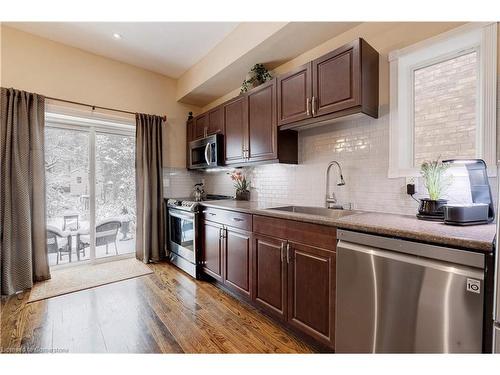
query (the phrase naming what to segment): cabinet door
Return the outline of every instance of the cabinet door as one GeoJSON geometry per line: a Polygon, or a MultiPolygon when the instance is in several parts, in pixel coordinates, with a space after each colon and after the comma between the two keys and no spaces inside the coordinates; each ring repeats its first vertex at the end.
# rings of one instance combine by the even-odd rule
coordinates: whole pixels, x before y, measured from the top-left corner
{"type": "Polygon", "coordinates": [[[190,165],[189,161],[190,153],[189,148],[189,144],[193,139],[194,141],[194,122],[192,119],[187,121],[186,126],[186,166],[189,170],[190,165]]]}
{"type": "Polygon", "coordinates": [[[208,112],[208,120],[207,135],[210,135],[218,133],[223,133],[224,123],[223,108],[220,106],[208,112]]]}
{"type": "Polygon", "coordinates": [[[202,271],[220,281],[222,281],[223,261],[223,242],[222,235],[223,227],[221,225],[207,221],[203,221],[201,226],[202,228],[202,271]]]}
{"type": "Polygon", "coordinates": [[[313,76],[314,116],[319,116],[350,108],[361,104],[361,92],[360,83],[361,79],[359,38],[357,41],[346,45],[336,50],[313,61],[313,76]]]}
{"type": "Polygon", "coordinates": [[[193,139],[194,141],[194,122],[191,118],[191,120],[188,120],[186,124],[187,129],[186,130],[186,138],[188,145],[193,139]]]}
{"type": "Polygon", "coordinates": [[[335,278],[335,252],[295,243],[289,241],[288,262],[288,322],[298,329],[329,346],[334,348],[335,278]]]}
{"type": "Polygon", "coordinates": [[[312,117],[311,107],[312,89],[312,77],[311,62],[283,75],[277,77],[278,119],[278,125],[282,125],[312,117]]]}
{"type": "Polygon", "coordinates": [[[207,114],[203,114],[199,116],[197,116],[194,120],[194,139],[204,138],[205,134],[206,128],[208,124],[208,116],[207,114]]]}
{"type": "Polygon", "coordinates": [[[248,129],[249,134],[248,139],[249,161],[259,161],[277,159],[277,139],[276,106],[276,79],[262,85],[248,93],[247,97],[248,119],[248,129]]]}
{"type": "Polygon", "coordinates": [[[241,96],[236,99],[224,105],[224,119],[225,149],[225,160],[226,164],[231,164],[244,162],[245,160],[243,151],[246,149],[247,125],[248,126],[246,118],[246,96],[241,96]]]}
{"type": "Polygon", "coordinates": [[[251,297],[251,275],[250,268],[252,263],[251,260],[251,234],[252,233],[232,228],[226,228],[225,231],[224,258],[224,284],[231,289],[248,297],[251,297]]]}
{"type": "Polygon", "coordinates": [[[263,308],[281,319],[286,320],[287,300],[287,286],[286,263],[284,253],[285,241],[276,238],[258,235],[254,236],[254,255],[253,259],[254,265],[254,301],[263,308]]]}

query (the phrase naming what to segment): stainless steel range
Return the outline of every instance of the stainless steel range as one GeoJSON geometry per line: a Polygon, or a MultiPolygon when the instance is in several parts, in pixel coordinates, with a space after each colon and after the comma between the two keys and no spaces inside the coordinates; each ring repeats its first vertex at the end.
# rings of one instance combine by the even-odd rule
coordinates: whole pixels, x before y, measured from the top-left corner
{"type": "MultiPolygon", "coordinates": [[[[166,205],[167,213],[166,227],[167,239],[167,255],[171,263],[175,265],[194,277],[198,279],[198,268],[200,249],[199,210],[199,201],[196,201],[191,198],[169,198],[166,205]]],[[[216,200],[231,199],[231,197],[222,195],[206,195],[203,200],[216,200]]]]}

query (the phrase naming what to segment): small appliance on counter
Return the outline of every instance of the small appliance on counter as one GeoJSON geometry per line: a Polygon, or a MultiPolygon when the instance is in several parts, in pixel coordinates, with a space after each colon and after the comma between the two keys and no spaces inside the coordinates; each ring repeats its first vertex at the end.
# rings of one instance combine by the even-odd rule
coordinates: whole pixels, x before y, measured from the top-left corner
{"type": "Polygon", "coordinates": [[[198,183],[194,185],[193,195],[196,202],[202,201],[206,195],[206,194],[204,190],[204,184],[202,183],[198,183]]]}
{"type": "Polygon", "coordinates": [[[459,159],[444,160],[442,163],[463,164],[467,171],[469,179],[472,200],[472,204],[448,204],[444,205],[444,224],[464,226],[469,225],[486,224],[492,222],[495,216],[492,196],[487,174],[487,167],[485,162],[481,159],[463,160],[459,159]]]}

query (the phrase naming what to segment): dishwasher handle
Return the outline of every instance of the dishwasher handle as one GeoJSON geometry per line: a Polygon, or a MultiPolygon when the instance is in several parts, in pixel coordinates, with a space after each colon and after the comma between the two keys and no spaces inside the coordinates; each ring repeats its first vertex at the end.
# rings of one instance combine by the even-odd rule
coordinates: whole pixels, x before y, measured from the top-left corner
{"type": "Polygon", "coordinates": [[[393,260],[410,264],[417,265],[459,275],[476,278],[477,279],[484,280],[484,272],[480,269],[432,259],[411,255],[396,252],[396,251],[387,250],[340,240],[337,245],[337,251],[340,257],[341,250],[360,252],[377,257],[381,257],[393,260]]]}

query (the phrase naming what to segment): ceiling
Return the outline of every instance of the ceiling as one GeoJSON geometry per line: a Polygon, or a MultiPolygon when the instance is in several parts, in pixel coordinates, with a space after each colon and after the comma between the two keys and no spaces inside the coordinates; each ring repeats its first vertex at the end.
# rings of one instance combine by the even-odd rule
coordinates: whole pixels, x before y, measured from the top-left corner
{"type": "Polygon", "coordinates": [[[194,69],[198,77],[188,85],[177,85],[186,89],[177,91],[177,101],[202,107],[240,86],[250,67],[257,62],[265,64],[268,69],[273,69],[318,45],[357,26],[360,22],[275,22],[269,33],[265,33],[266,27],[258,22],[241,24],[237,22],[7,22],[8,26],[93,53],[162,74],[184,82],[188,71],[194,69]],[[212,71],[203,68],[201,73],[195,69],[199,64],[218,68],[212,71]],[[233,59],[227,50],[237,53],[233,59]],[[249,38],[241,33],[252,33],[249,38]],[[113,34],[119,34],[120,38],[115,38],[113,34]]]}
{"type": "MultiPolygon", "coordinates": [[[[290,22],[246,53],[242,55],[236,60],[229,63],[217,73],[205,80],[196,87],[192,87],[188,93],[177,99],[182,102],[200,106],[204,106],[240,86],[250,68],[257,62],[262,63],[271,70],[328,40],[343,33],[361,23],[358,22],[290,22]]],[[[207,57],[213,60],[222,60],[210,53],[207,57]]]]}
{"type": "Polygon", "coordinates": [[[173,78],[177,78],[203,57],[237,27],[238,22],[11,22],[6,24],[17,29],[85,50],[100,55],[166,75],[173,78]],[[117,40],[113,36],[114,32],[120,34],[121,39],[117,40]]]}

